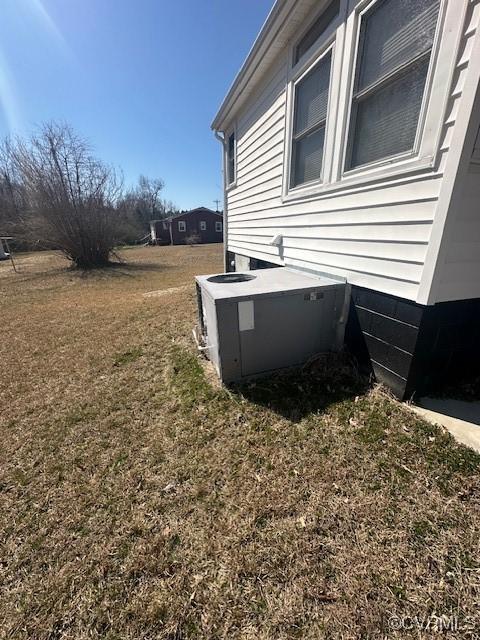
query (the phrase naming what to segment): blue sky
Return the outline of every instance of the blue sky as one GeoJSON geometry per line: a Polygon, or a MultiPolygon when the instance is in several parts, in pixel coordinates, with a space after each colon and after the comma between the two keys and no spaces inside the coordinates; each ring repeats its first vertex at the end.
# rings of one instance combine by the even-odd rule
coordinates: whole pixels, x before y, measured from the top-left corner
{"type": "Polygon", "coordinates": [[[210,130],[211,120],[267,15],[273,0],[2,0],[2,17],[0,25],[0,133],[2,137],[12,132],[27,133],[43,121],[56,120],[67,121],[92,143],[98,156],[107,162],[122,167],[127,184],[135,183],[139,174],[163,178],[166,184],[164,195],[184,209],[200,205],[213,206],[213,199],[222,197],[220,147],[210,130]]]}

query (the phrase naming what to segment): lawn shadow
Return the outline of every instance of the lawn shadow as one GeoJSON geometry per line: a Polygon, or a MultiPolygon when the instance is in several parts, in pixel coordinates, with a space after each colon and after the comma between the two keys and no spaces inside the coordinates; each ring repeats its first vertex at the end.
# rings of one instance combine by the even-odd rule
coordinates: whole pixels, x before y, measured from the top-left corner
{"type": "Polygon", "coordinates": [[[361,374],[351,356],[345,353],[337,354],[327,352],[302,368],[291,369],[273,374],[267,377],[255,378],[250,381],[230,386],[231,391],[238,394],[252,402],[265,407],[296,423],[310,414],[325,410],[330,404],[355,397],[366,392],[370,385],[368,378],[361,374]]]}
{"type": "Polygon", "coordinates": [[[172,268],[170,265],[160,264],[152,262],[135,262],[120,261],[116,262],[112,262],[107,266],[93,269],[81,270],[71,266],[72,272],[77,272],[81,278],[87,279],[92,278],[97,278],[102,279],[120,277],[134,278],[138,275],[150,272],[163,272],[172,268]]]}
{"type": "Polygon", "coordinates": [[[130,262],[124,261],[112,262],[105,266],[88,269],[82,269],[72,264],[65,261],[65,264],[61,265],[50,266],[40,269],[27,265],[20,264],[17,268],[17,273],[11,272],[0,273],[0,280],[8,277],[13,278],[19,282],[25,283],[38,281],[53,280],[61,276],[70,276],[84,280],[104,280],[112,278],[133,278],[139,275],[156,272],[163,272],[172,269],[172,266],[153,262],[130,262]]]}

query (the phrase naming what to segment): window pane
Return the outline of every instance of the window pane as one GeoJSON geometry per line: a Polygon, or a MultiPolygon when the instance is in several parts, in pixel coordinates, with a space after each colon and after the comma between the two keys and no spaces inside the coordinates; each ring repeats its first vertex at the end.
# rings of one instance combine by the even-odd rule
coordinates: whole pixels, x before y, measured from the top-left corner
{"type": "Polygon", "coordinates": [[[299,60],[318,39],[327,28],[332,21],[339,13],[340,0],[333,0],[305,34],[298,44],[295,49],[294,64],[296,64],[299,60]]]}
{"type": "Polygon", "coordinates": [[[359,58],[361,66],[357,81],[356,91],[360,91],[404,63],[427,51],[432,47],[436,26],[439,8],[439,0],[385,0],[377,5],[362,21],[361,44],[362,50],[359,58]]]}
{"type": "Polygon", "coordinates": [[[320,179],[323,154],[325,127],[321,128],[294,142],[292,152],[293,161],[292,172],[292,186],[296,186],[314,180],[320,179]]]}
{"type": "Polygon", "coordinates": [[[320,122],[326,118],[328,102],[328,94],[330,75],[331,55],[327,54],[315,68],[298,83],[296,87],[294,135],[298,135],[320,122]]]}
{"type": "Polygon", "coordinates": [[[228,173],[228,183],[230,184],[234,182],[235,178],[235,134],[233,133],[228,137],[227,165],[228,165],[227,169],[228,173]]]}
{"type": "Polygon", "coordinates": [[[350,167],[354,167],[413,149],[428,67],[428,60],[410,68],[409,72],[402,75],[369,97],[360,101],[356,107],[356,113],[350,167]]]}

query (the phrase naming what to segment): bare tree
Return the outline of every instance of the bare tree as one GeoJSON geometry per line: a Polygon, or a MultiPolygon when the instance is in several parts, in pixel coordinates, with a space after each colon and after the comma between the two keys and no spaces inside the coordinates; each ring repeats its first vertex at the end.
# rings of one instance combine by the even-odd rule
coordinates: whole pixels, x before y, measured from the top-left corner
{"type": "Polygon", "coordinates": [[[113,168],[109,167],[93,156],[87,142],[76,134],[67,124],[44,124],[39,133],[26,140],[17,139],[14,144],[10,144],[8,152],[10,162],[21,179],[26,196],[28,211],[28,231],[46,247],[60,249],[68,259],[81,268],[90,268],[108,264],[117,239],[116,226],[118,215],[116,208],[117,201],[122,191],[122,181],[113,168]]]}
{"type": "Polygon", "coordinates": [[[138,197],[144,206],[149,221],[155,219],[156,212],[160,201],[160,194],[164,187],[164,181],[158,178],[156,179],[149,178],[140,174],[137,192],[138,197]]]}
{"type": "Polygon", "coordinates": [[[118,204],[118,209],[121,215],[121,221],[123,237],[127,242],[134,242],[145,238],[145,235],[149,233],[149,224],[151,220],[166,218],[178,212],[178,209],[172,201],[160,198],[164,183],[160,178],[154,179],[141,175],[137,186],[124,194],[118,204]]]}
{"type": "Polygon", "coordinates": [[[18,236],[20,229],[23,227],[24,219],[27,209],[26,202],[26,195],[18,169],[13,159],[12,146],[11,140],[7,138],[0,145],[0,233],[7,235],[14,235],[18,236]]]}

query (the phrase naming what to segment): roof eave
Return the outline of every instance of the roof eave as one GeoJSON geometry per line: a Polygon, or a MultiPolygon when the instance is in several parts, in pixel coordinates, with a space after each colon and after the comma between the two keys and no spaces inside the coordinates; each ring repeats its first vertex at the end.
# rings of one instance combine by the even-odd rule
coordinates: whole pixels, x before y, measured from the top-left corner
{"type": "Polygon", "coordinates": [[[237,97],[250,79],[254,71],[257,72],[261,69],[261,63],[264,53],[269,47],[278,30],[279,26],[283,23],[285,16],[294,5],[296,0],[276,0],[253,45],[233,82],[224,99],[211,125],[211,129],[215,131],[222,131],[226,120],[235,102],[237,97]]]}

